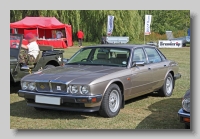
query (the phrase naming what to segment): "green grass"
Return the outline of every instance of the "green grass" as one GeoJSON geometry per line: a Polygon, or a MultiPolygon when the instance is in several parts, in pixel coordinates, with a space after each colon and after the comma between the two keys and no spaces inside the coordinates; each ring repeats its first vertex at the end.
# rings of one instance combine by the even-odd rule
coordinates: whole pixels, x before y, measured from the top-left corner
{"type": "MultiPolygon", "coordinates": [[[[181,106],[181,98],[184,94],[187,89],[190,88],[190,47],[186,47],[182,48],[175,48],[177,49],[170,48],[166,49],[166,48],[159,49],[164,53],[168,59],[171,59],[177,61],[180,67],[179,71],[182,75],[182,78],[176,81],[176,85],[172,96],[167,98],[159,97],[155,94],[146,95],[127,101],[124,109],[121,109],[119,115],[113,118],[104,118],[99,116],[97,112],[91,113],[78,112],[58,111],[51,110],[41,111],[37,111],[33,108],[27,106],[25,100],[19,97],[16,92],[18,91],[19,87],[11,87],[10,100],[10,128],[13,129],[184,129],[184,124],[179,122],[177,116],[177,112],[181,106]]],[[[74,46],[69,48],[65,49],[64,57],[68,58],[74,54],[80,47],[74,46]]]]}

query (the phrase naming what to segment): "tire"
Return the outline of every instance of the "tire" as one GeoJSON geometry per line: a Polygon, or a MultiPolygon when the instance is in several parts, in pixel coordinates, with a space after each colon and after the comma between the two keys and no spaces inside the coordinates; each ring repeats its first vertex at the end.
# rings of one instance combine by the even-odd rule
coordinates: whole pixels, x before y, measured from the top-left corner
{"type": "Polygon", "coordinates": [[[122,101],[122,97],[120,89],[116,84],[111,84],[106,91],[103,97],[103,99],[100,107],[99,114],[104,117],[108,118],[115,117],[119,112],[121,107],[122,101]]]}
{"type": "Polygon", "coordinates": [[[170,97],[172,95],[173,91],[174,84],[174,80],[171,74],[172,73],[168,73],[168,74],[161,89],[158,91],[158,94],[163,97],[170,97]]]}
{"type": "Polygon", "coordinates": [[[53,65],[47,65],[43,68],[46,69],[56,67],[53,65]]]}

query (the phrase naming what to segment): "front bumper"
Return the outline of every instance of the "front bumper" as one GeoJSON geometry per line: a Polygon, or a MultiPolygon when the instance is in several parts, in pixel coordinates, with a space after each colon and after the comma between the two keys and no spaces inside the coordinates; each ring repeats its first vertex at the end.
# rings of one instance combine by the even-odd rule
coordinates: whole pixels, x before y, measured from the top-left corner
{"type": "Polygon", "coordinates": [[[180,121],[180,122],[188,124],[190,124],[190,113],[185,112],[182,108],[180,109],[179,109],[178,113],[178,117],[180,121]]]}
{"type": "MultiPolygon", "coordinates": [[[[100,107],[99,105],[98,105],[102,98],[102,95],[90,95],[86,96],[80,95],[62,94],[56,93],[41,93],[28,91],[20,90],[18,92],[18,96],[21,97],[25,98],[27,101],[27,105],[29,106],[41,108],[52,109],[61,110],[74,111],[87,112],[91,112],[98,111],[100,107]],[[36,99],[39,97],[37,96],[42,97],[42,103],[40,98],[40,100],[39,103],[36,99]],[[56,104],[51,101],[59,100],[59,104],[56,104]]],[[[57,101],[56,103],[58,103],[57,101]]]]}
{"type": "Polygon", "coordinates": [[[174,75],[174,79],[176,80],[180,78],[181,78],[181,74],[179,73],[178,73],[174,75]]]}

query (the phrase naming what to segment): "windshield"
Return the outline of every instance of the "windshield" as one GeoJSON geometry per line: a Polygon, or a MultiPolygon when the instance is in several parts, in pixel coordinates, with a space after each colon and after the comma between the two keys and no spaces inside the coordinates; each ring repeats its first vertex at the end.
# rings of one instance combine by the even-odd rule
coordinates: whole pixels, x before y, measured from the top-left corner
{"type": "Polygon", "coordinates": [[[11,33],[10,38],[10,48],[19,49],[20,39],[21,41],[21,36],[13,35],[11,33]]]}
{"type": "Polygon", "coordinates": [[[83,48],[81,49],[71,57],[67,63],[68,64],[73,64],[90,65],[99,65],[112,66],[127,67],[130,54],[130,50],[128,49],[122,48],[104,47],[89,47],[87,48],[83,48]]]}

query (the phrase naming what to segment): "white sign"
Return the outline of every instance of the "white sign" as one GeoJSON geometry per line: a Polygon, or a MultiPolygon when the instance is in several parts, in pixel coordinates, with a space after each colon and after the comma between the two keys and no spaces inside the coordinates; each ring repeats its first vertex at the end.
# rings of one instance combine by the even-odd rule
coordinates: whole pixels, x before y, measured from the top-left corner
{"type": "Polygon", "coordinates": [[[113,21],[114,23],[114,16],[108,15],[107,28],[107,34],[108,36],[111,35],[113,30],[114,25],[113,21]]]}
{"type": "Polygon", "coordinates": [[[151,21],[151,19],[152,15],[145,15],[145,30],[144,34],[146,35],[150,35],[151,33],[150,27],[151,21]]]}
{"type": "Polygon", "coordinates": [[[158,48],[181,48],[183,44],[182,45],[182,40],[159,40],[158,46],[160,47],[158,48]]]}

